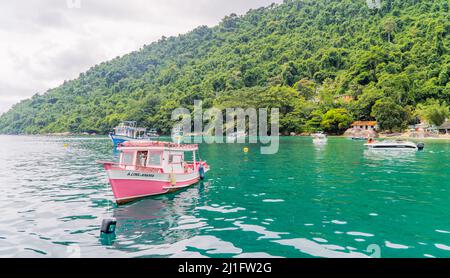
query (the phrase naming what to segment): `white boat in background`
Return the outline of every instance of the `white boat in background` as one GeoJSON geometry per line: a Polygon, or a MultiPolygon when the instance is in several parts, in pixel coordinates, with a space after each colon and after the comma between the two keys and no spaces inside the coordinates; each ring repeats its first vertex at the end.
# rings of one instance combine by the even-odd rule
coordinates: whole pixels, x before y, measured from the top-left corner
{"type": "Polygon", "coordinates": [[[141,140],[149,140],[149,138],[145,133],[147,128],[143,128],[137,127],[137,122],[135,121],[124,121],[114,128],[114,131],[109,134],[109,136],[115,146],[116,146],[121,143],[123,143],[128,141],[141,140]]]}
{"type": "Polygon", "coordinates": [[[313,139],[313,143],[318,144],[322,144],[327,142],[327,135],[322,132],[318,132],[318,133],[311,134],[311,135],[313,139]]]}
{"type": "Polygon", "coordinates": [[[374,141],[373,139],[369,139],[367,144],[363,144],[370,149],[384,149],[384,150],[388,149],[392,150],[393,149],[402,150],[423,150],[424,146],[423,142],[417,144],[413,142],[407,141],[398,140],[394,140],[374,141]]]}
{"type": "Polygon", "coordinates": [[[233,132],[227,135],[226,138],[227,142],[234,142],[239,138],[245,138],[247,135],[245,131],[240,131],[236,132],[233,132]]]}
{"type": "Polygon", "coordinates": [[[153,128],[149,130],[147,134],[147,136],[153,138],[158,137],[160,136],[157,131],[157,129],[153,128]]]}

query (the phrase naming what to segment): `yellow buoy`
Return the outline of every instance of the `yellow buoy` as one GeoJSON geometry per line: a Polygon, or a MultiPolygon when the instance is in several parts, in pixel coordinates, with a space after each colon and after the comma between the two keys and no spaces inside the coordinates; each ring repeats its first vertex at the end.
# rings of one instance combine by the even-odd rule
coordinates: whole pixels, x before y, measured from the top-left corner
{"type": "Polygon", "coordinates": [[[248,147],[244,147],[243,150],[244,153],[248,153],[249,152],[249,148],[248,147]]]}
{"type": "Polygon", "coordinates": [[[69,145],[66,143],[65,145],[64,143],[64,148],[68,148],[69,145]]]}

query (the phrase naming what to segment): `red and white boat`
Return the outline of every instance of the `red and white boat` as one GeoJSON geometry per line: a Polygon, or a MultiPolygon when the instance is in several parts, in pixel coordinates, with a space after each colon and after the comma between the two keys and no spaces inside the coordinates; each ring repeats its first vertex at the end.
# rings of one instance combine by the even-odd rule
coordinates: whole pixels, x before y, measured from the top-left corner
{"type": "Polygon", "coordinates": [[[117,203],[121,204],[145,197],[155,195],[163,194],[182,189],[196,183],[203,178],[209,167],[205,161],[196,161],[196,152],[198,149],[198,144],[178,144],[169,142],[149,141],[130,141],[117,145],[120,152],[120,159],[119,163],[99,161],[98,163],[103,164],[106,171],[117,203]],[[191,161],[184,160],[189,156],[191,161]]]}

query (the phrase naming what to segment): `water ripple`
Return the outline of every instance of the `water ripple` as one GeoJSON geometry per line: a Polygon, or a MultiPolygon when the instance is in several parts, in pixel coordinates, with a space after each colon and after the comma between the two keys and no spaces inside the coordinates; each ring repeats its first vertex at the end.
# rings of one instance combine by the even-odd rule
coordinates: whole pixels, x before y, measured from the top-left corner
{"type": "Polygon", "coordinates": [[[213,166],[205,181],[178,193],[155,197],[119,207],[115,204],[105,174],[97,160],[117,160],[117,154],[106,137],[58,137],[0,136],[0,143],[8,148],[0,149],[0,211],[0,257],[271,257],[370,257],[370,246],[378,246],[381,257],[450,257],[449,192],[449,158],[450,144],[443,142],[427,142],[424,152],[393,153],[369,152],[360,143],[340,138],[329,138],[326,145],[314,146],[310,138],[281,138],[279,153],[269,156],[251,152],[243,156],[240,145],[201,145],[200,154],[213,166]],[[115,236],[100,236],[99,229],[102,219],[116,217],[118,224],[115,236]]]}

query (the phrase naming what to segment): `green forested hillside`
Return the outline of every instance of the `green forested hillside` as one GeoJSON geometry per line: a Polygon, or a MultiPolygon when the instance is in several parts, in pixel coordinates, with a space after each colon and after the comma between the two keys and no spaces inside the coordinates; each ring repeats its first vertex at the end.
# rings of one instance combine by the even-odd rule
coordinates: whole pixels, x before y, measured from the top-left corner
{"type": "Polygon", "coordinates": [[[141,126],[155,127],[166,133],[171,126],[170,115],[175,107],[192,107],[194,99],[203,99],[204,108],[212,106],[225,107],[280,107],[282,132],[301,132],[320,129],[335,133],[343,130],[351,120],[378,120],[384,129],[396,130],[418,120],[418,116],[440,113],[447,117],[450,100],[450,17],[449,0],[382,0],[382,9],[369,9],[365,0],[308,0],[300,1],[286,0],[283,4],[252,10],[243,16],[229,15],[217,26],[210,28],[202,26],[184,35],[162,39],[125,56],[95,66],[75,79],[45,93],[19,103],[0,117],[0,133],[92,132],[106,133],[121,120],[137,120],[141,126]]]}

